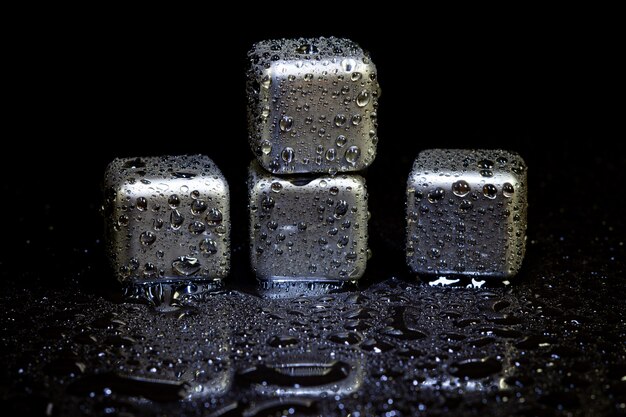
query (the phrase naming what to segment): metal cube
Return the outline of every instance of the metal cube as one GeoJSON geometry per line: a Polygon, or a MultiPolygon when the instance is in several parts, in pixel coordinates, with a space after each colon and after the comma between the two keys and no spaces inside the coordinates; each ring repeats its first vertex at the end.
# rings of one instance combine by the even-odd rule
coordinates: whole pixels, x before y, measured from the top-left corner
{"type": "Polygon", "coordinates": [[[247,76],[249,142],[261,165],[271,172],[281,174],[304,173],[325,173],[333,175],[339,172],[358,171],[370,165],[375,157],[378,139],[376,113],[380,91],[376,75],[376,69],[369,56],[355,43],[346,39],[320,37],[308,39],[286,39],[263,41],[255,44],[249,54],[250,65],[247,76]]]}
{"type": "Polygon", "coordinates": [[[518,154],[502,150],[451,150],[435,149],[421,152],[416,159],[409,177],[407,187],[407,224],[406,247],[407,262],[413,272],[426,274],[510,277],[519,272],[525,252],[527,217],[527,182],[526,165],[518,154]]]}
{"type": "Polygon", "coordinates": [[[363,275],[368,257],[367,235],[368,225],[367,193],[364,178],[357,175],[340,175],[333,177],[275,176],[266,172],[254,161],[249,172],[250,254],[252,267],[259,279],[277,282],[301,280],[314,281],[355,281],[363,275]]]}
{"type": "Polygon", "coordinates": [[[114,159],[107,168],[105,176],[105,208],[107,249],[118,278],[122,283],[138,283],[189,280],[218,280],[227,276],[230,268],[230,236],[229,190],[226,180],[218,168],[208,157],[201,155],[187,156],[170,156],[114,159]]]}

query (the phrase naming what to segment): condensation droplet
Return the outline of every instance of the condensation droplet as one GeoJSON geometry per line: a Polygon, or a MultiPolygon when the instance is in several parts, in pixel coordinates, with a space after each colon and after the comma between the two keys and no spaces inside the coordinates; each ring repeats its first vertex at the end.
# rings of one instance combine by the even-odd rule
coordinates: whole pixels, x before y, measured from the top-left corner
{"type": "Polygon", "coordinates": [[[283,187],[281,183],[279,182],[273,182],[271,185],[271,189],[272,191],[277,193],[281,191],[283,187]]]}
{"type": "Polygon", "coordinates": [[[170,215],[170,219],[171,227],[176,230],[179,229],[182,224],[184,220],[184,216],[177,210],[173,210],[171,214],[170,215]]]}
{"type": "Polygon", "coordinates": [[[363,90],[357,95],[356,100],[356,102],[357,106],[362,107],[366,106],[369,102],[370,100],[370,96],[371,96],[368,90],[363,90]]]}
{"type": "Polygon", "coordinates": [[[283,151],[281,153],[281,157],[284,162],[289,163],[293,160],[295,152],[293,149],[294,148],[287,147],[283,149],[283,151]]]}
{"type": "Polygon", "coordinates": [[[349,206],[349,204],[344,200],[339,200],[335,208],[334,212],[334,216],[335,218],[339,218],[346,214],[348,210],[349,206]]]}
{"type": "Polygon", "coordinates": [[[508,183],[504,183],[502,188],[503,194],[504,196],[508,198],[512,197],[515,191],[514,187],[512,184],[508,183]]]}
{"type": "Polygon", "coordinates": [[[345,115],[341,114],[337,114],[334,119],[334,122],[335,126],[340,127],[344,126],[346,123],[347,119],[345,115]]]}
{"type": "Polygon", "coordinates": [[[199,247],[202,252],[209,254],[213,254],[217,253],[217,244],[215,241],[208,238],[204,238],[200,243],[199,247]]]}
{"type": "Polygon", "coordinates": [[[180,202],[180,201],[179,197],[175,194],[172,194],[168,199],[168,204],[169,204],[171,208],[175,208],[179,206],[180,202]]]}
{"type": "Polygon", "coordinates": [[[495,199],[497,194],[497,188],[492,184],[485,184],[483,187],[483,192],[484,196],[490,199],[495,199]]]}
{"type": "Polygon", "coordinates": [[[190,223],[188,227],[189,231],[193,234],[199,234],[205,231],[205,226],[203,222],[198,221],[194,221],[190,223]]]}
{"type": "Polygon", "coordinates": [[[355,165],[359,158],[361,153],[360,149],[356,146],[351,146],[346,150],[345,155],[345,160],[349,163],[353,165],[355,165]]]}
{"type": "Polygon", "coordinates": [[[144,197],[139,197],[136,202],[136,206],[138,210],[143,211],[147,209],[147,199],[144,197]]]}
{"type": "Polygon", "coordinates": [[[196,199],[192,202],[191,207],[191,209],[192,213],[196,215],[200,214],[206,210],[208,206],[206,202],[204,200],[196,199]]]}
{"type": "Polygon", "coordinates": [[[211,209],[210,209],[206,216],[206,220],[208,225],[211,226],[217,226],[221,224],[223,220],[223,216],[222,212],[218,209],[217,208],[213,208],[211,209]]]}
{"type": "Polygon", "coordinates": [[[438,187],[428,193],[428,198],[429,202],[434,203],[443,199],[445,195],[445,191],[442,187],[438,187]]]}
{"type": "Polygon", "coordinates": [[[153,244],[156,240],[156,236],[153,232],[149,231],[144,231],[140,236],[140,243],[146,246],[153,244]]]}
{"type": "Polygon", "coordinates": [[[293,126],[293,118],[288,116],[283,116],[280,121],[279,123],[279,127],[282,132],[287,132],[291,130],[293,126]]]}
{"type": "Polygon", "coordinates": [[[261,144],[261,150],[263,154],[267,155],[271,153],[272,149],[272,145],[270,141],[266,140],[264,140],[261,144]]]}
{"type": "Polygon", "coordinates": [[[452,185],[452,190],[453,194],[459,197],[463,197],[467,195],[471,190],[470,186],[467,182],[463,180],[455,181],[452,185]]]}

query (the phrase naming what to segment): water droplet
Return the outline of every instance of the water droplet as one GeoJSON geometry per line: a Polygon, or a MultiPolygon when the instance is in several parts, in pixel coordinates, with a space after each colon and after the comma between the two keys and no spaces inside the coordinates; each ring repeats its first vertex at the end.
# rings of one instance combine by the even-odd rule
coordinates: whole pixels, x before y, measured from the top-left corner
{"type": "Polygon", "coordinates": [[[184,256],[179,258],[172,262],[172,268],[174,272],[179,275],[185,276],[189,276],[194,274],[198,272],[201,268],[201,264],[196,258],[184,256]]]}
{"type": "Polygon", "coordinates": [[[493,171],[489,170],[480,170],[479,172],[481,176],[486,177],[488,178],[493,177],[493,171]]]}
{"type": "Polygon", "coordinates": [[[213,208],[211,209],[210,209],[206,216],[206,220],[208,225],[211,226],[217,226],[221,224],[223,220],[223,216],[222,212],[218,209],[217,208],[213,208]]]}
{"type": "Polygon", "coordinates": [[[336,155],[336,150],[333,148],[331,148],[327,150],[326,154],[326,158],[328,161],[332,161],[335,159],[336,155]]]}
{"type": "Polygon", "coordinates": [[[265,75],[262,79],[261,82],[261,86],[266,89],[270,89],[269,88],[271,84],[271,78],[269,75],[265,75]]]}
{"type": "Polygon", "coordinates": [[[329,191],[331,195],[336,196],[339,192],[339,188],[336,186],[332,186],[329,190],[329,191]]]}
{"type": "Polygon", "coordinates": [[[147,199],[144,197],[139,197],[136,202],[136,206],[138,210],[143,211],[147,209],[147,199]]]}
{"type": "Polygon", "coordinates": [[[493,161],[492,161],[488,159],[483,159],[479,161],[478,162],[478,167],[481,169],[485,169],[489,170],[493,169],[494,165],[493,161]]]}
{"type": "Polygon", "coordinates": [[[272,149],[272,145],[270,141],[266,140],[264,140],[261,144],[261,149],[262,153],[266,155],[270,154],[272,149]]]}
{"type": "Polygon", "coordinates": [[[282,132],[287,132],[291,130],[293,126],[293,121],[292,117],[287,116],[283,116],[280,121],[279,123],[279,127],[282,132]]]}
{"type": "Polygon", "coordinates": [[[144,231],[140,236],[140,243],[146,246],[153,244],[156,240],[156,236],[153,232],[149,231],[144,231]]]}
{"type": "Polygon", "coordinates": [[[438,187],[429,192],[427,197],[428,197],[429,202],[434,203],[443,199],[445,195],[445,191],[442,187],[438,187]]]}
{"type": "Polygon", "coordinates": [[[362,107],[366,106],[369,103],[370,99],[370,94],[368,90],[362,90],[357,96],[356,98],[356,102],[357,106],[362,107]]]}
{"type": "Polygon", "coordinates": [[[346,116],[342,114],[337,114],[334,119],[334,122],[335,126],[340,127],[344,126],[347,120],[346,116]]]}
{"type": "Polygon", "coordinates": [[[272,209],[275,205],[275,201],[270,195],[264,197],[261,203],[263,210],[268,211],[272,209]]]}
{"type": "Polygon", "coordinates": [[[356,114],[351,117],[351,121],[352,125],[356,126],[359,125],[362,120],[362,119],[361,115],[357,114],[356,114]]]}
{"type": "Polygon", "coordinates": [[[192,213],[196,215],[200,214],[206,210],[208,206],[206,202],[204,200],[196,199],[192,202],[191,207],[191,209],[192,213]]]}
{"type": "Polygon", "coordinates": [[[342,135],[339,135],[336,140],[336,146],[338,147],[342,147],[346,144],[347,140],[346,136],[342,135]]]}
{"type": "Polygon", "coordinates": [[[271,185],[271,189],[272,191],[277,193],[281,191],[283,187],[281,183],[279,182],[273,182],[271,185]]]}
{"type": "Polygon", "coordinates": [[[301,231],[305,231],[307,228],[307,224],[305,222],[302,222],[298,223],[298,230],[301,231]]]}
{"type": "Polygon", "coordinates": [[[180,203],[180,199],[179,198],[176,194],[172,194],[168,199],[168,204],[169,204],[171,208],[176,208],[178,207],[180,203]]]}
{"type": "Polygon", "coordinates": [[[118,225],[123,226],[127,226],[129,222],[129,217],[125,214],[123,214],[119,216],[118,221],[118,225]]]}
{"type": "Polygon", "coordinates": [[[349,242],[349,236],[345,235],[343,236],[341,236],[337,241],[337,246],[338,248],[342,248],[346,246],[349,242]]]}
{"type": "Polygon", "coordinates": [[[349,206],[349,204],[344,200],[339,200],[335,208],[334,212],[334,216],[335,218],[339,218],[343,216],[347,213],[349,206]]]}
{"type": "Polygon", "coordinates": [[[509,183],[504,183],[503,186],[502,190],[504,196],[510,198],[514,194],[515,190],[513,185],[509,183]]]}
{"type": "Polygon", "coordinates": [[[269,346],[277,348],[281,348],[295,345],[300,341],[295,337],[287,335],[282,335],[280,336],[275,336],[271,338],[268,342],[269,346]]]}
{"type": "Polygon", "coordinates": [[[205,226],[203,222],[198,221],[194,221],[190,223],[188,227],[189,231],[193,234],[199,234],[205,231],[205,226]]]}
{"type": "Polygon", "coordinates": [[[177,210],[173,210],[170,215],[170,220],[171,226],[174,230],[179,229],[182,224],[184,220],[184,216],[177,210]]]}
{"type": "Polygon", "coordinates": [[[497,194],[497,188],[492,184],[485,184],[483,187],[483,192],[484,196],[490,199],[495,199],[497,194]]]}
{"type": "Polygon", "coordinates": [[[473,358],[464,360],[451,364],[449,370],[452,375],[460,377],[473,378],[484,378],[501,371],[502,367],[502,363],[494,358],[473,359],[473,358]]]}
{"type": "Polygon", "coordinates": [[[345,155],[344,157],[346,161],[352,165],[355,165],[358,160],[360,157],[361,152],[358,146],[351,146],[346,150],[345,155]]]}
{"type": "Polygon", "coordinates": [[[353,72],[350,77],[353,82],[359,81],[362,78],[362,74],[359,72],[353,72]]]}
{"type": "Polygon", "coordinates": [[[293,149],[294,148],[287,147],[285,148],[284,148],[281,154],[281,157],[284,162],[288,163],[292,162],[295,152],[293,149]]]}
{"type": "Polygon", "coordinates": [[[473,207],[473,203],[471,201],[467,200],[463,200],[460,204],[459,207],[462,212],[466,212],[470,211],[473,207]]]}
{"type": "Polygon", "coordinates": [[[309,54],[307,55],[316,54],[319,52],[318,48],[314,45],[310,44],[303,44],[296,48],[296,52],[300,54],[309,54]]]}
{"type": "Polygon", "coordinates": [[[457,196],[462,197],[466,196],[471,190],[470,186],[467,182],[463,180],[459,180],[459,181],[454,182],[452,186],[452,190],[453,194],[457,196]]]}
{"type": "Polygon", "coordinates": [[[208,238],[204,238],[200,243],[199,247],[202,252],[209,254],[213,254],[217,253],[217,244],[215,241],[208,238]]]}

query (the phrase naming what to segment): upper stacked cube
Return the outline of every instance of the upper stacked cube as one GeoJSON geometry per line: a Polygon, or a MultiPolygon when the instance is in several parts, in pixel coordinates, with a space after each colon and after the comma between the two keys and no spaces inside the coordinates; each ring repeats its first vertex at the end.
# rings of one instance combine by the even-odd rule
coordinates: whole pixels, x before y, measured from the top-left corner
{"type": "Polygon", "coordinates": [[[247,87],[248,105],[249,142],[261,166],[272,173],[280,174],[303,173],[321,173],[333,175],[339,172],[359,171],[370,165],[376,155],[377,135],[376,111],[380,92],[375,67],[368,55],[355,43],[344,38],[308,38],[261,41],[254,45],[248,55],[250,62],[247,87]]]}

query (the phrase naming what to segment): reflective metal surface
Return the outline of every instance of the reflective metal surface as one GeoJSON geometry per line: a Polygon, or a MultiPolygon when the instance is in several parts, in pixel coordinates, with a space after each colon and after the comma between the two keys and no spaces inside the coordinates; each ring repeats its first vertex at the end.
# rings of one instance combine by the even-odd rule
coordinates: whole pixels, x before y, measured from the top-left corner
{"type": "Polygon", "coordinates": [[[195,155],[114,159],[107,168],[105,176],[105,211],[107,246],[109,257],[120,281],[126,284],[198,280],[218,280],[227,276],[230,268],[230,220],[228,183],[216,165],[207,156],[195,155]]]}
{"type": "Polygon", "coordinates": [[[319,281],[354,281],[361,277],[365,270],[368,254],[367,238],[368,228],[367,192],[364,178],[357,175],[344,175],[316,177],[304,176],[276,176],[268,173],[253,161],[249,171],[250,258],[252,267],[259,279],[286,282],[296,280],[319,281]]]}
{"type": "Polygon", "coordinates": [[[248,116],[250,144],[261,165],[272,172],[281,174],[310,172],[332,174],[339,172],[358,171],[370,165],[376,155],[377,135],[377,117],[376,113],[380,91],[376,75],[376,69],[369,56],[355,43],[349,40],[330,37],[273,40],[258,42],[249,53],[250,66],[248,72],[248,116]]]}
{"type": "Polygon", "coordinates": [[[421,151],[415,161],[407,183],[407,261],[412,271],[416,273],[450,275],[459,274],[479,276],[511,277],[519,271],[525,253],[527,217],[527,182],[526,165],[520,156],[515,153],[501,150],[435,150],[421,151]]]}

